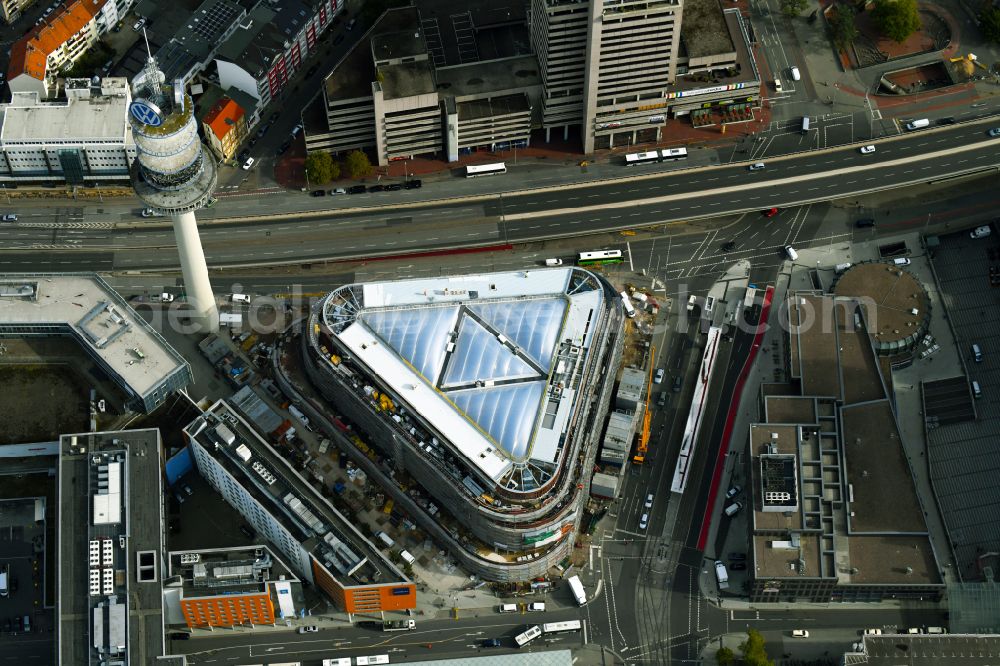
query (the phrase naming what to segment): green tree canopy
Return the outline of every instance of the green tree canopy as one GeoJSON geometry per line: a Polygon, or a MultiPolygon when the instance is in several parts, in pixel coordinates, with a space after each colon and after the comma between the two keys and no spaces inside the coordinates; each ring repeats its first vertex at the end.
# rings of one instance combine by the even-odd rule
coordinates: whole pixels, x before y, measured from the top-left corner
{"type": "Polygon", "coordinates": [[[322,152],[318,151],[309,154],[306,159],[305,165],[310,183],[320,185],[325,184],[338,177],[339,177],[340,169],[339,165],[334,162],[331,155],[327,152],[322,152]]]}
{"type": "Polygon", "coordinates": [[[908,37],[921,28],[921,22],[917,7],[916,0],[875,0],[875,4],[872,14],[873,21],[883,35],[899,43],[905,41],[908,37]]]}
{"type": "Polygon", "coordinates": [[[739,645],[743,655],[743,661],[746,666],[774,666],[773,660],[769,659],[765,649],[764,639],[761,633],[754,629],[747,630],[747,639],[739,645]]]}
{"type": "Polygon", "coordinates": [[[807,6],[807,0],[781,0],[780,5],[782,13],[790,17],[798,16],[807,6]]]}
{"type": "Polygon", "coordinates": [[[836,11],[830,21],[830,26],[834,43],[839,49],[846,49],[859,35],[855,22],[855,14],[853,6],[841,3],[837,5],[836,11]]]}
{"type": "Polygon", "coordinates": [[[1000,7],[993,6],[986,9],[980,14],[980,26],[983,36],[988,40],[995,43],[1000,44],[1000,7]]]}
{"type": "Polygon", "coordinates": [[[716,653],[716,659],[718,666],[731,666],[735,660],[735,655],[733,649],[726,647],[721,647],[716,653]]]}
{"type": "Polygon", "coordinates": [[[372,168],[369,158],[363,151],[355,150],[348,154],[344,161],[344,167],[349,178],[358,178],[365,177],[371,174],[372,168]]]}

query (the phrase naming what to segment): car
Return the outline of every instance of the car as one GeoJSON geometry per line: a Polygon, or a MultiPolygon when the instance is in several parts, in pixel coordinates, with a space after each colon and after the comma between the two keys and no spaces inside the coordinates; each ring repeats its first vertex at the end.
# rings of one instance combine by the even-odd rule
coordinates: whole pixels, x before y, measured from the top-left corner
{"type": "Polygon", "coordinates": [[[735,497],[741,493],[742,489],[740,485],[734,485],[730,487],[726,493],[726,499],[731,499],[735,497]]]}
{"type": "Polygon", "coordinates": [[[731,252],[736,249],[736,245],[735,241],[728,241],[722,245],[721,250],[723,252],[731,252]]]}
{"type": "Polygon", "coordinates": [[[334,46],[338,45],[344,41],[345,37],[345,35],[341,34],[339,34],[334,38],[333,43],[334,46]]]}
{"type": "Polygon", "coordinates": [[[318,65],[314,65],[308,69],[306,73],[306,78],[312,77],[318,70],[319,66],[318,65]]]}
{"type": "Polygon", "coordinates": [[[730,560],[735,561],[745,561],[747,558],[745,553],[739,552],[731,552],[728,556],[730,560]]]}
{"type": "Polygon", "coordinates": [[[97,403],[97,408],[100,413],[105,413],[107,405],[106,404],[106,400],[104,399],[100,399],[97,403]]]}
{"type": "Polygon", "coordinates": [[[420,189],[422,186],[422,181],[419,179],[413,179],[405,182],[405,189],[420,189]]]}
{"type": "Polygon", "coordinates": [[[762,211],[762,215],[769,218],[773,217],[779,213],[779,209],[777,207],[773,207],[762,211]]]}
{"type": "Polygon", "coordinates": [[[905,258],[894,258],[892,263],[896,266],[906,266],[911,264],[911,259],[903,257],[905,258]]]}
{"type": "Polygon", "coordinates": [[[1000,127],[994,127],[996,128],[992,128],[987,131],[987,135],[990,137],[996,137],[1000,136],[1000,127]]]}
{"type": "Polygon", "coordinates": [[[384,186],[380,185],[375,185],[367,188],[367,192],[371,193],[375,193],[384,191],[384,186]]]}
{"type": "Polygon", "coordinates": [[[663,391],[658,395],[657,402],[657,406],[661,407],[665,406],[668,400],[669,392],[663,391]]]}
{"type": "Polygon", "coordinates": [[[799,70],[797,66],[792,66],[790,69],[791,76],[794,81],[798,81],[802,78],[799,70]]]}
{"type": "Polygon", "coordinates": [[[303,125],[304,124],[300,123],[292,128],[290,135],[293,140],[303,129],[303,125]]]}
{"type": "Polygon", "coordinates": [[[318,632],[318,627],[314,625],[306,626],[299,627],[297,630],[299,634],[314,633],[318,632]]]}
{"type": "Polygon", "coordinates": [[[249,151],[247,150],[243,150],[238,154],[237,159],[238,162],[244,162],[250,155],[249,151]]]}
{"type": "Polygon", "coordinates": [[[504,603],[506,604],[500,604],[497,608],[498,613],[513,613],[518,611],[518,605],[510,603],[504,603]]]}
{"type": "Polygon", "coordinates": [[[256,535],[255,531],[246,524],[242,524],[239,528],[240,532],[249,539],[253,539],[256,535]]]}
{"type": "Polygon", "coordinates": [[[186,632],[173,632],[168,635],[169,640],[188,640],[191,638],[191,634],[186,632]]]}
{"type": "Polygon", "coordinates": [[[809,638],[809,633],[807,630],[797,629],[791,632],[792,637],[805,638],[809,638]]]}
{"type": "Polygon", "coordinates": [[[133,26],[134,31],[138,32],[146,25],[147,21],[145,18],[140,18],[133,26]]]}
{"type": "Polygon", "coordinates": [[[731,561],[729,569],[733,570],[746,570],[747,567],[746,562],[740,561],[732,562],[731,561]]]}
{"type": "Polygon", "coordinates": [[[174,498],[175,498],[178,503],[179,504],[183,504],[185,500],[184,496],[183,495],[180,491],[175,489],[173,493],[174,498]]]}
{"type": "Polygon", "coordinates": [[[923,633],[923,632],[922,628],[916,627],[912,627],[907,629],[905,633],[913,635],[918,635],[923,633]]]}
{"type": "Polygon", "coordinates": [[[283,155],[290,148],[291,144],[291,140],[287,140],[282,143],[279,147],[276,152],[277,155],[283,155]]]}
{"type": "Polygon", "coordinates": [[[875,220],[871,218],[864,218],[856,221],[855,224],[856,228],[867,228],[875,226],[875,220]]]}
{"type": "Polygon", "coordinates": [[[527,605],[527,610],[530,612],[545,612],[546,606],[544,602],[534,602],[527,605]]]}
{"type": "Polygon", "coordinates": [[[654,378],[654,384],[662,384],[665,374],[664,368],[658,368],[655,373],[654,378]]]}
{"type": "Polygon", "coordinates": [[[399,183],[393,183],[385,186],[385,191],[398,191],[403,189],[403,185],[399,183]]]}
{"type": "Polygon", "coordinates": [[[348,188],[347,189],[348,194],[354,195],[355,194],[364,194],[367,190],[364,185],[356,185],[348,188]]]}
{"type": "Polygon", "coordinates": [[[991,227],[987,225],[983,225],[975,228],[970,233],[970,238],[975,239],[979,239],[987,237],[991,234],[991,227]]]}
{"type": "Polygon", "coordinates": [[[672,385],[673,392],[678,393],[680,392],[682,387],[683,381],[680,375],[674,377],[673,383],[673,387],[672,385]]]}
{"type": "Polygon", "coordinates": [[[314,190],[310,192],[310,196],[315,197],[321,197],[326,195],[326,191],[322,189],[317,189],[319,190],[314,190]]]}
{"type": "Polygon", "coordinates": [[[649,517],[648,513],[643,513],[640,519],[639,524],[639,530],[645,530],[648,525],[648,519],[649,517]]]}
{"type": "Polygon", "coordinates": [[[161,217],[163,215],[154,209],[150,207],[146,207],[141,212],[141,216],[145,218],[157,217],[161,217]]]}
{"type": "Polygon", "coordinates": [[[255,160],[253,157],[247,157],[242,166],[242,170],[249,171],[254,166],[255,160]]]}
{"type": "Polygon", "coordinates": [[[4,222],[13,222],[18,220],[16,219],[18,219],[16,214],[5,214],[2,218],[3,223],[4,222]]]}
{"type": "Polygon", "coordinates": [[[860,148],[859,151],[862,154],[870,154],[875,152],[876,148],[874,145],[868,145],[860,148]]]}
{"type": "Polygon", "coordinates": [[[256,133],[256,138],[258,139],[263,138],[267,131],[268,127],[269,126],[265,125],[260,128],[256,133]]]}
{"type": "Polygon", "coordinates": [[[937,120],[938,125],[953,125],[958,121],[953,117],[944,117],[937,120]]]}
{"type": "Polygon", "coordinates": [[[871,635],[873,636],[882,635],[883,631],[879,628],[871,628],[863,630],[863,635],[867,636],[871,635]]]}
{"type": "Polygon", "coordinates": [[[344,188],[336,188],[330,190],[329,193],[331,196],[342,195],[346,195],[348,191],[344,188]]]}
{"type": "Polygon", "coordinates": [[[182,488],[185,494],[189,496],[193,496],[193,491],[192,489],[188,484],[184,483],[183,485],[182,483],[182,488]]]}
{"type": "Polygon", "coordinates": [[[482,647],[487,648],[497,648],[502,646],[500,639],[492,638],[490,639],[484,639],[482,642],[482,647]]]}
{"type": "Polygon", "coordinates": [[[653,505],[654,498],[654,494],[651,493],[647,495],[644,505],[645,508],[651,508],[653,505]]]}
{"type": "Polygon", "coordinates": [[[356,19],[351,19],[347,24],[344,30],[351,31],[356,23],[356,19]]]}
{"type": "Polygon", "coordinates": [[[761,170],[765,168],[766,167],[765,163],[761,162],[758,162],[753,164],[749,165],[748,169],[751,171],[761,170]]]}

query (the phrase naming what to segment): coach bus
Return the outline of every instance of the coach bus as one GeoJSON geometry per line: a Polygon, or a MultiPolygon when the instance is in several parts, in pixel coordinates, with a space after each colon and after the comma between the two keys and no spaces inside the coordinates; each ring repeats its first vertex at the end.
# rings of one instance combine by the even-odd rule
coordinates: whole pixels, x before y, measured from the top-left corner
{"type": "Polygon", "coordinates": [[[543,634],[542,629],[538,624],[529,628],[524,632],[514,637],[515,642],[519,648],[523,647],[543,634]]]}
{"type": "Polygon", "coordinates": [[[571,621],[567,621],[543,624],[542,628],[545,635],[561,633],[581,631],[582,625],[579,620],[573,620],[571,621]]]}
{"type": "Polygon", "coordinates": [[[589,266],[622,263],[623,259],[621,250],[604,250],[600,251],[579,252],[577,264],[581,266],[589,266]]]}
{"type": "Polygon", "coordinates": [[[652,151],[628,154],[625,157],[625,162],[626,166],[629,166],[645,164],[650,164],[659,162],[659,154],[656,150],[652,151]]]}
{"type": "Polygon", "coordinates": [[[505,163],[492,163],[494,164],[471,165],[467,166],[465,176],[468,178],[501,174],[507,173],[505,163]]]}
{"type": "Polygon", "coordinates": [[[661,150],[661,159],[664,161],[671,161],[685,159],[688,155],[687,148],[672,148],[670,149],[665,149],[661,150]]]}

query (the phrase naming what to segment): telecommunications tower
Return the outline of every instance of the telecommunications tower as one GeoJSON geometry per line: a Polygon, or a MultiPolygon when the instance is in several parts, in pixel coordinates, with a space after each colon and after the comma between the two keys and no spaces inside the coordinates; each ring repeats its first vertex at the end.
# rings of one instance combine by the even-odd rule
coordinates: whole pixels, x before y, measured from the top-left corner
{"type": "Polygon", "coordinates": [[[164,75],[159,69],[150,53],[146,65],[133,81],[133,100],[129,109],[129,118],[138,155],[131,168],[131,181],[137,195],[149,208],[172,219],[187,299],[193,310],[192,319],[205,332],[218,330],[219,316],[197,227],[195,212],[211,199],[217,180],[216,163],[200,140],[191,97],[185,93],[183,81],[178,80],[167,86],[164,75]]]}

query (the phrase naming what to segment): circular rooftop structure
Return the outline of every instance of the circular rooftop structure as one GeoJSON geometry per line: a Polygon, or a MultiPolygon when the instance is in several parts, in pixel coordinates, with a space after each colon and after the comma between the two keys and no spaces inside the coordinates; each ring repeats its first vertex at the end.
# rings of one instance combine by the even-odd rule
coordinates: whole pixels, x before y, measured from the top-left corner
{"type": "Polygon", "coordinates": [[[833,287],[834,294],[838,297],[857,299],[864,308],[867,326],[877,353],[881,355],[894,355],[911,351],[928,332],[930,317],[930,300],[926,290],[913,273],[905,266],[896,265],[890,260],[855,264],[839,276],[833,287]]]}

